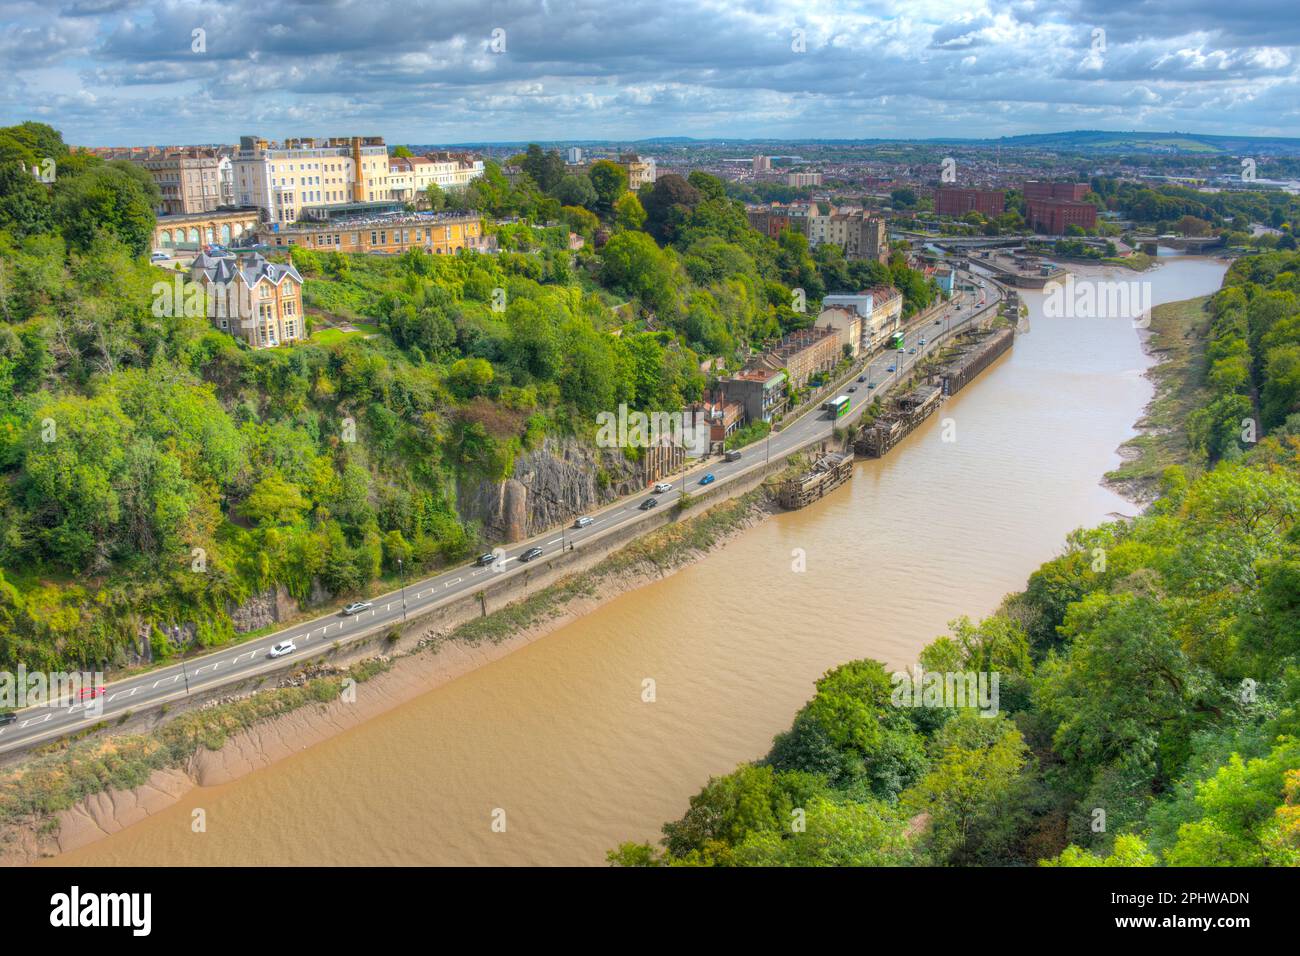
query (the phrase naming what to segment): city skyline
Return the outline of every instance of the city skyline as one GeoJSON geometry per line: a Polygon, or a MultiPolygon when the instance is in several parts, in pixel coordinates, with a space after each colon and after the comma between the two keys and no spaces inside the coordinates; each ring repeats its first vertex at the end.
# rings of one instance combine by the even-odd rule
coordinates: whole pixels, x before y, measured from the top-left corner
{"type": "Polygon", "coordinates": [[[69,141],[94,147],[139,142],[228,142],[239,134],[316,135],[343,128],[382,132],[390,142],[444,143],[645,139],[660,136],[751,139],[984,138],[1076,129],[1195,130],[1216,134],[1291,135],[1297,127],[1300,29],[1281,4],[1253,3],[1226,9],[1200,1],[1183,8],[1098,2],[992,4],[898,3],[859,5],[811,3],[794,12],[766,2],[725,5],[699,1],[609,8],[591,3],[449,3],[435,9],[387,3],[277,4],[84,0],[64,4],[5,3],[0,45],[9,66],[0,97],[5,123],[33,119],[59,127],[69,141]]]}

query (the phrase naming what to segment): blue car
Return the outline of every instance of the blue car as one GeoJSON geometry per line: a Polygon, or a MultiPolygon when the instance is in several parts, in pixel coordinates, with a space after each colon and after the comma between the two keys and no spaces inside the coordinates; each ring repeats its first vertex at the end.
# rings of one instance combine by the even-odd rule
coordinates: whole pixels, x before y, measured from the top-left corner
{"type": "Polygon", "coordinates": [[[715,480],[715,476],[711,473],[707,473],[698,481],[699,485],[707,485],[711,483],[715,480]]]}
{"type": "Polygon", "coordinates": [[[896,371],[896,367],[894,365],[890,365],[887,369],[888,372],[892,373],[896,371]]]}

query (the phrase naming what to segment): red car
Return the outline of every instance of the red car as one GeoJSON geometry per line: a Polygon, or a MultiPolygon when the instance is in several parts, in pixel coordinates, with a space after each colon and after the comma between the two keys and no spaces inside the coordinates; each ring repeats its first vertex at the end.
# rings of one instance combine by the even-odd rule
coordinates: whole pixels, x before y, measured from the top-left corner
{"type": "Polygon", "coordinates": [[[94,699],[104,693],[105,687],[101,685],[91,688],[84,688],[79,691],[79,700],[94,699]]]}

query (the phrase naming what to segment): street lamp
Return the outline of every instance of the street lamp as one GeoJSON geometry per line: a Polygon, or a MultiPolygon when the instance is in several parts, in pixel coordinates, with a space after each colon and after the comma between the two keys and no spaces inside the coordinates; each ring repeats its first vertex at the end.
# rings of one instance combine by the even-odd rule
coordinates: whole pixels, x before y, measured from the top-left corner
{"type": "MultiPolygon", "coordinates": [[[[190,692],[186,663],[182,651],[182,660],[181,660],[186,693],[187,696],[190,692]]],[[[173,635],[179,644],[181,634],[181,629],[180,625],[173,625],[173,635]]]]}
{"type": "Polygon", "coordinates": [[[407,605],[404,587],[404,571],[402,558],[398,557],[397,560],[399,567],[399,583],[401,591],[403,614],[403,621],[406,621],[407,611],[407,605]]]}

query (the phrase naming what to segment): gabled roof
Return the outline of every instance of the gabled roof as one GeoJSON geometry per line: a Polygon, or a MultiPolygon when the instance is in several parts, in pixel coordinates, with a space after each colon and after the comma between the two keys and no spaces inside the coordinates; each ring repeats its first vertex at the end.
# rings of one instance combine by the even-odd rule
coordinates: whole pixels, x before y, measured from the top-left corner
{"type": "Polygon", "coordinates": [[[227,283],[239,277],[251,288],[264,279],[277,286],[286,278],[291,278],[301,285],[303,280],[294,266],[271,263],[257,252],[237,259],[226,257],[214,257],[201,252],[193,261],[191,269],[201,271],[210,282],[227,283]]]}

